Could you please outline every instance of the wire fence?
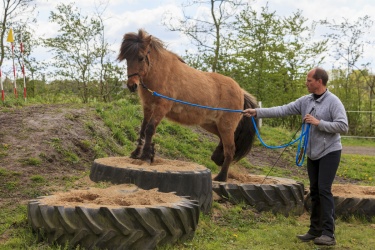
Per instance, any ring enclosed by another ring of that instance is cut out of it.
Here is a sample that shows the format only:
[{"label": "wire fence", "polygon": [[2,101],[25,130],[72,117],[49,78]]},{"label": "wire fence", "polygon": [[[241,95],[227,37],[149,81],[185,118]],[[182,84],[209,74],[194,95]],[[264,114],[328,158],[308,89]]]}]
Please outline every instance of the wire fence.
[{"label": "wire fence", "polygon": [[347,111],[348,120],[349,124],[349,133],[346,135],[341,136],[344,137],[351,138],[368,139],[375,139],[375,126],[374,122],[375,116],[375,111]]},{"label": "wire fence", "polygon": [[[347,113],[348,120],[349,126],[349,130],[348,134],[342,135],[341,137],[345,138],[368,139],[375,139],[375,111],[346,111]],[[263,126],[262,125],[262,119],[259,119],[259,127]],[[259,107],[262,107],[262,103],[260,102],[258,103]]]}]

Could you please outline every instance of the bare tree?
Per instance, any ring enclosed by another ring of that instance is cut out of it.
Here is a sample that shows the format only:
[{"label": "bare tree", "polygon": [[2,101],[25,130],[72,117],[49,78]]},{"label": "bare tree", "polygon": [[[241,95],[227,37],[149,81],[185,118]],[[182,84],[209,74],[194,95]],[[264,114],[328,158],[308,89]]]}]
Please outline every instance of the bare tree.
[{"label": "bare tree", "polygon": [[104,3],[100,3],[100,6],[96,8],[95,16],[101,27],[102,27],[100,33],[98,33],[99,38],[98,41],[98,49],[99,53],[98,58],[98,64],[99,70],[96,72],[99,84],[98,94],[101,100],[106,102],[110,102],[113,96],[120,91],[122,84],[120,80],[123,78],[123,69],[116,65],[111,58],[115,58],[109,55],[115,53],[108,47],[110,47],[106,39],[105,32],[105,27],[104,23],[105,21],[104,14],[106,9],[108,5],[108,2]]},{"label": "bare tree", "polygon": [[[332,56],[336,60],[334,64],[334,70],[336,78],[334,82],[336,85],[336,92],[342,92],[341,97],[345,106],[349,110],[359,110],[373,111],[374,81],[374,77],[371,73],[371,62],[363,63],[363,58],[366,53],[365,49],[366,45],[373,46],[374,42],[368,39],[367,35],[375,22],[367,15],[352,22],[345,18],[340,22],[330,21],[323,21],[322,24],[327,26],[331,31],[325,36],[329,38]],[[361,127],[364,123],[360,113],[348,113],[350,129],[355,134],[357,130],[366,130]],[[373,119],[371,112],[369,118],[371,125]],[[372,124],[369,131],[372,130]]]},{"label": "bare tree", "polygon": [[[218,60],[220,56],[220,52],[222,41],[226,36],[229,27],[229,21],[244,5],[242,0],[194,0],[182,5],[183,13],[183,18],[176,21],[173,13],[166,13],[163,20],[163,24],[167,26],[172,31],[178,31],[183,33],[189,37],[197,47],[199,53],[208,55],[212,58],[210,64],[211,70],[215,73],[218,69]],[[201,15],[193,17],[187,14],[186,11],[193,6],[209,6],[209,15]]]},{"label": "bare tree", "polygon": [[105,8],[101,11],[99,10],[93,15],[82,15],[80,10],[73,3],[69,4],[59,4],[56,11],[51,11],[50,20],[60,26],[58,35],[44,40],[45,44],[54,55],[51,66],[55,67],[53,77],[56,79],[67,80],[73,83],[80,97],[84,103],[88,102],[90,98],[99,96],[103,101],[110,101],[111,99],[109,95],[119,90],[121,86],[120,79],[122,74],[118,74],[119,69],[112,65],[114,62],[110,60],[111,51],[108,43],[105,38],[105,31],[103,15]]},{"label": "bare tree", "polygon": [[345,101],[348,102],[349,94],[349,81],[350,75],[353,70],[360,70],[361,72],[360,66],[367,71],[366,68],[370,64],[364,65],[359,65],[361,57],[363,57],[364,53],[364,44],[369,44],[370,42],[365,39],[365,34],[369,31],[373,24],[373,22],[369,16],[364,16],[352,23],[347,19],[345,17],[341,23],[336,23],[334,20],[330,22],[326,20],[321,22],[322,24],[326,26],[330,29],[330,33],[325,35],[329,40],[331,42],[330,47],[333,48],[331,52],[336,61],[336,67],[340,68],[343,66],[346,70],[346,79],[345,86],[346,92],[345,97]]}]

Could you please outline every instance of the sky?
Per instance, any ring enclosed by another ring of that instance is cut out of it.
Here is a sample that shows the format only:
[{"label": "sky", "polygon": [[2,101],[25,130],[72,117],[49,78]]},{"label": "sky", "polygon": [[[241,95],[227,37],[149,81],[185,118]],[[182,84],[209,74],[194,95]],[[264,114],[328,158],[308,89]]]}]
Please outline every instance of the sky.
[{"label": "sky", "polygon": [[[119,49],[122,37],[125,33],[132,32],[136,32],[141,28],[145,29],[150,34],[159,38],[167,45],[169,49],[178,54],[183,55],[190,45],[189,41],[184,35],[177,32],[169,31],[161,22],[164,12],[170,11],[176,19],[183,17],[181,5],[187,0],[107,0],[107,5],[104,15],[107,40],[111,45],[113,50],[117,52]],[[369,14],[374,19],[375,7],[375,0],[295,0],[248,0],[254,9],[258,10],[268,2],[269,11],[276,11],[277,15],[282,16],[287,16],[298,10],[302,11],[302,15],[311,22],[326,19],[330,21],[342,22],[345,18],[350,21],[354,21],[361,17]],[[35,0],[38,14],[38,25],[36,28],[36,35],[43,37],[53,37],[59,28],[48,20],[51,11],[56,9],[57,4],[64,2],[69,4],[70,0],[63,1],[51,0]],[[82,12],[82,15],[93,13],[100,5],[98,0],[78,0],[76,4]],[[365,47],[366,57],[364,60],[375,64],[375,45]],[[189,14],[193,16],[201,16],[209,12],[208,6],[200,6],[190,10]],[[52,54],[40,50],[36,52],[41,60],[49,60]],[[375,24],[367,36],[375,42]],[[317,30],[318,35],[322,31]]]}]

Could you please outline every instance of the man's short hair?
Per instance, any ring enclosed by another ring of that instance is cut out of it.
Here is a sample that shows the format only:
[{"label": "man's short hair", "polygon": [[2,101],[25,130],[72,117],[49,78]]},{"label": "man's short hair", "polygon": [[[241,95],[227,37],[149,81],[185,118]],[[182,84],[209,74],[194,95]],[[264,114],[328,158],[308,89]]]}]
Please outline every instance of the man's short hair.
[{"label": "man's short hair", "polygon": [[327,83],[329,78],[328,75],[328,74],[323,68],[317,67],[315,69],[315,74],[314,72],[313,78],[316,80],[322,79],[322,82],[325,87]]}]

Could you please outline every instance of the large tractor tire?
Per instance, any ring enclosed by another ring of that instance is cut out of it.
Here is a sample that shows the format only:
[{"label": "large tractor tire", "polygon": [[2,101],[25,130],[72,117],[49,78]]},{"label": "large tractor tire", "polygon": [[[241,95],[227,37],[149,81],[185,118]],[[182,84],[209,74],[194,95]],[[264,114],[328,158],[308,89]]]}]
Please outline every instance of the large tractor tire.
[{"label": "large tractor tire", "polygon": [[266,177],[269,179],[273,180],[274,184],[265,184],[243,183],[239,184],[233,183],[227,183],[213,182],[213,191],[221,197],[221,198],[229,200],[231,203],[235,204],[246,203],[260,212],[267,211],[271,211],[275,214],[280,213],[286,216],[291,215],[301,215],[304,211],[304,187],[303,183],[288,179],[276,177]]},{"label": "large tractor tire", "polygon": [[[346,218],[352,216],[361,217],[370,220],[375,216],[375,187],[369,186],[360,186],[333,184],[332,190],[335,206],[335,215],[341,217]],[[311,202],[310,193],[308,193],[305,198],[305,207],[310,214],[311,210]],[[338,192],[334,192],[339,189],[344,190],[344,194],[339,194]]]},{"label": "large tractor tire", "polygon": [[125,183],[134,184],[139,187],[146,190],[157,188],[161,192],[176,192],[177,195],[188,197],[193,200],[197,200],[202,212],[206,214],[210,212],[212,203],[212,178],[210,170],[202,166],[197,164],[173,160],[160,159],[156,158],[153,164],[150,165],[143,162],[125,157],[109,157],[95,160],[91,168],[90,179],[95,182],[107,181],[116,184],[121,184]]},{"label": "large tractor tire", "polygon": [[[69,199],[61,199],[55,195],[42,197],[38,199],[29,202],[27,211],[28,215],[28,221],[32,229],[39,235],[41,239],[45,239],[51,243],[56,243],[63,246],[68,245],[70,249],[79,246],[85,249],[153,249],[161,245],[168,244],[172,244],[178,241],[184,241],[193,238],[198,223],[199,215],[199,207],[196,201],[190,201],[185,198],[177,196],[177,201],[167,204],[121,206],[112,204],[108,205],[99,204],[94,206],[89,201],[96,199],[96,195],[91,193],[74,199],[75,203],[69,204]],[[120,189],[114,190],[112,186],[112,192],[129,192],[129,190],[124,190]],[[127,201],[126,197],[119,200]]]}]

